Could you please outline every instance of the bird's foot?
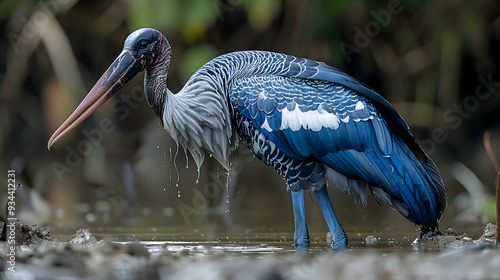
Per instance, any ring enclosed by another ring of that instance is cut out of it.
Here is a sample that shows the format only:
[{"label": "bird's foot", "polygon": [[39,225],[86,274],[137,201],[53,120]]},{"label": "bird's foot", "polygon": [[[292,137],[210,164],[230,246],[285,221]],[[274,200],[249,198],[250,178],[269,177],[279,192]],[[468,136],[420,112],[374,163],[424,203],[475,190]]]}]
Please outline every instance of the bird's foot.
[{"label": "bird's foot", "polygon": [[308,234],[307,236],[300,238],[295,238],[294,241],[294,245],[295,249],[309,249],[310,245],[310,240]]},{"label": "bird's foot", "polygon": [[332,246],[333,249],[336,250],[344,250],[346,249],[348,245],[348,241],[347,238],[344,238],[344,239],[333,241]]},{"label": "bird's foot", "polygon": [[347,236],[343,230],[335,235],[331,236],[332,244],[332,248],[335,250],[342,250],[346,249],[348,245],[348,241]]}]

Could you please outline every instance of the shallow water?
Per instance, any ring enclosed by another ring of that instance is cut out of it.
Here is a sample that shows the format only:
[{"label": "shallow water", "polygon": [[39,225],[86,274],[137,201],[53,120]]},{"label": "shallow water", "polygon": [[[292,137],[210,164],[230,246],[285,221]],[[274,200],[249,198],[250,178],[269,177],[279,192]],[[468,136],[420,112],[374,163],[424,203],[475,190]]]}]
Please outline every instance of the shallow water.
[{"label": "shallow water", "polygon": [[[293,245],[293,232],[271,230],[267,231],[235,228],[230,232],[225,232],[208,235],[203,231],[198,229],[188,229],[165,227],[136,227],[132,228],[122,227],[115,227],[109,228],[99,227],[90,230],[98,240],[107,240],[117,242],[140,242],[153,252],[159,247],[168,249],[173,251],[187,249],[197,252],[198,248],[202,252],[207,249],[220,250],[243,253],[288,253],[295,252]],[[409,251],[413,250],[411,244],[418,235],[419,231],[370,231],[348,232],[350,250],[367,249],[385,252],[396,250]],[[311,246],[309,252],[320,252],[331,248],[326,232],[310,232]],[[60,241],[68,241],[72,239],[77,229],[57,229],[51,234]],[[367,236],[369,240],[367,245]]]},{"label": "shallow water", "polygon": [[[21,246],[18,250],[17,273],[2,273],[2,279],[338,279],[396,279],[419,278],[480,279],[500,277],[500,254],[490,246],[483,247],[473,246],[459,250],[416,250],[411,244],[419,233],[415,231],[365,231],[347,230],[349,237],[349,248],[344,251],[332,251],[323,232],[311,232],[311,248],[307,251],[296,251],[293,247],[293,232],[275,231],[271,229],[265,231],[246,228],[238,228],[208,236],[204,230],[175,227],[99,227],[89,230],[80,230],[77,235],[74,229],[64,228],[54,229],[51,235],[59,241],[33,240],[31,244]],[[479,234],[483,231],[478,228],[471,231]]]},{"label": "shallow water", "polygon": [[[108,240],[120,242],[141,242],[145,244],[178,244],[188,246],[195,246],[201,244],[207,246],[259,246],[263,245],[277,247],[286,252],[293,249],[293,231],[287,231],[280,227],[276,228],[236,226],[228,230],[220,229],[215,229],[211,227],[159,226],[145,226],[123,227],[117,226],[109,227],[100,226],[96,227],[87,227],[98,240]],[[417,226],[399,229],[389,228],[384,229],[368,226],[364,228],[357,227],[353,228],[345,228],[349,242],[348,249],[359,250],[367,249],[385,252],[394,250],[399,251],[413,251],[411,244],[419,234]],[[311,251],[327,250],[331,248],[329,238],[326,231],[310,231]],[[74,238],[75,232],[80,228],[72,227],[63,228],[49,228],[53,236],[62,242],[67,242]],[[459,234],[465,234],[473,239],[478,239],[483,233],[484,225],[455,226],[454,230]],[[367,243],[367,237],[373,237]],[[446,227],[440,230],[445,231]]]}]

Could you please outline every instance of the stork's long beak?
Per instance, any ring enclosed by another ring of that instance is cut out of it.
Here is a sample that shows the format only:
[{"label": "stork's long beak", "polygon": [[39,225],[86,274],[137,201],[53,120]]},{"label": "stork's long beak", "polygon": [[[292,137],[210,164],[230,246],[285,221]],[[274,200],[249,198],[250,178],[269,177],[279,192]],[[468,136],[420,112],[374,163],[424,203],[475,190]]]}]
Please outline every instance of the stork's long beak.
[{"label": "stork's long beak", "polygon": [[63,136],[84,120],[103,104],[137,74],[142,70],[142,65],[140,59],[136,59],[129,50],[123,50],[121,53],[101,77],[91,90],[75,110],[68,118],[54,133],[48,141],[48,149]]}]

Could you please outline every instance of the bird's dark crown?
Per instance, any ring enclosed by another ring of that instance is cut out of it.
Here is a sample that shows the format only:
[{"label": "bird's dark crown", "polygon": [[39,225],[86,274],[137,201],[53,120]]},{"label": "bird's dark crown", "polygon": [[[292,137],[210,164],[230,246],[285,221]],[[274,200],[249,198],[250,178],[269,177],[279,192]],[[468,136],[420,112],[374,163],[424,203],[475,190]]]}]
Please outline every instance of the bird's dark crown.
[{"label": "bird's dark crown", "polygon": [[170,46],[167,40],[163,34],[157,30],[149,28],[143,28],[135,31],[129,35],[125,41],[123,49],[131,52],[136,59],[140,59],[143,65],[143,69],[148,68],[154,66],[158,62],[158,58],[162,55],[167,55],[163,52],[170,52]]}]

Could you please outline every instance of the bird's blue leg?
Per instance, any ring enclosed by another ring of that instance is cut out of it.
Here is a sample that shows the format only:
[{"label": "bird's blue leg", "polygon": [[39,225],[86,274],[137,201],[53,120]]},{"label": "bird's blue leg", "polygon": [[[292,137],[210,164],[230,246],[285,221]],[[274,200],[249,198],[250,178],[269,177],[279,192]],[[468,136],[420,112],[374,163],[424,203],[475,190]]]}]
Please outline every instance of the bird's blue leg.
[{"label": "bird's blue leg", "polygon": [[309,248],[310,244],[310,241],[307,227],[306,218],[305,206],[304,201],[304,190],[300,189],[302,190],[296,191],[291,191],[293,208],[294,220],[295,227],[294,244],[295,248],[300,249]]},{"label": "bird's blue leg", "polygon": [[332,236],[332,240],[333,244],[332,245],[334,249],[345,249],[348,243],[347,241],[347,237],[337,218],[330,200],[328,194],[326,186],[321,188],[321,189],[313,191],[316,197],[319,205],[327,224]]}]

